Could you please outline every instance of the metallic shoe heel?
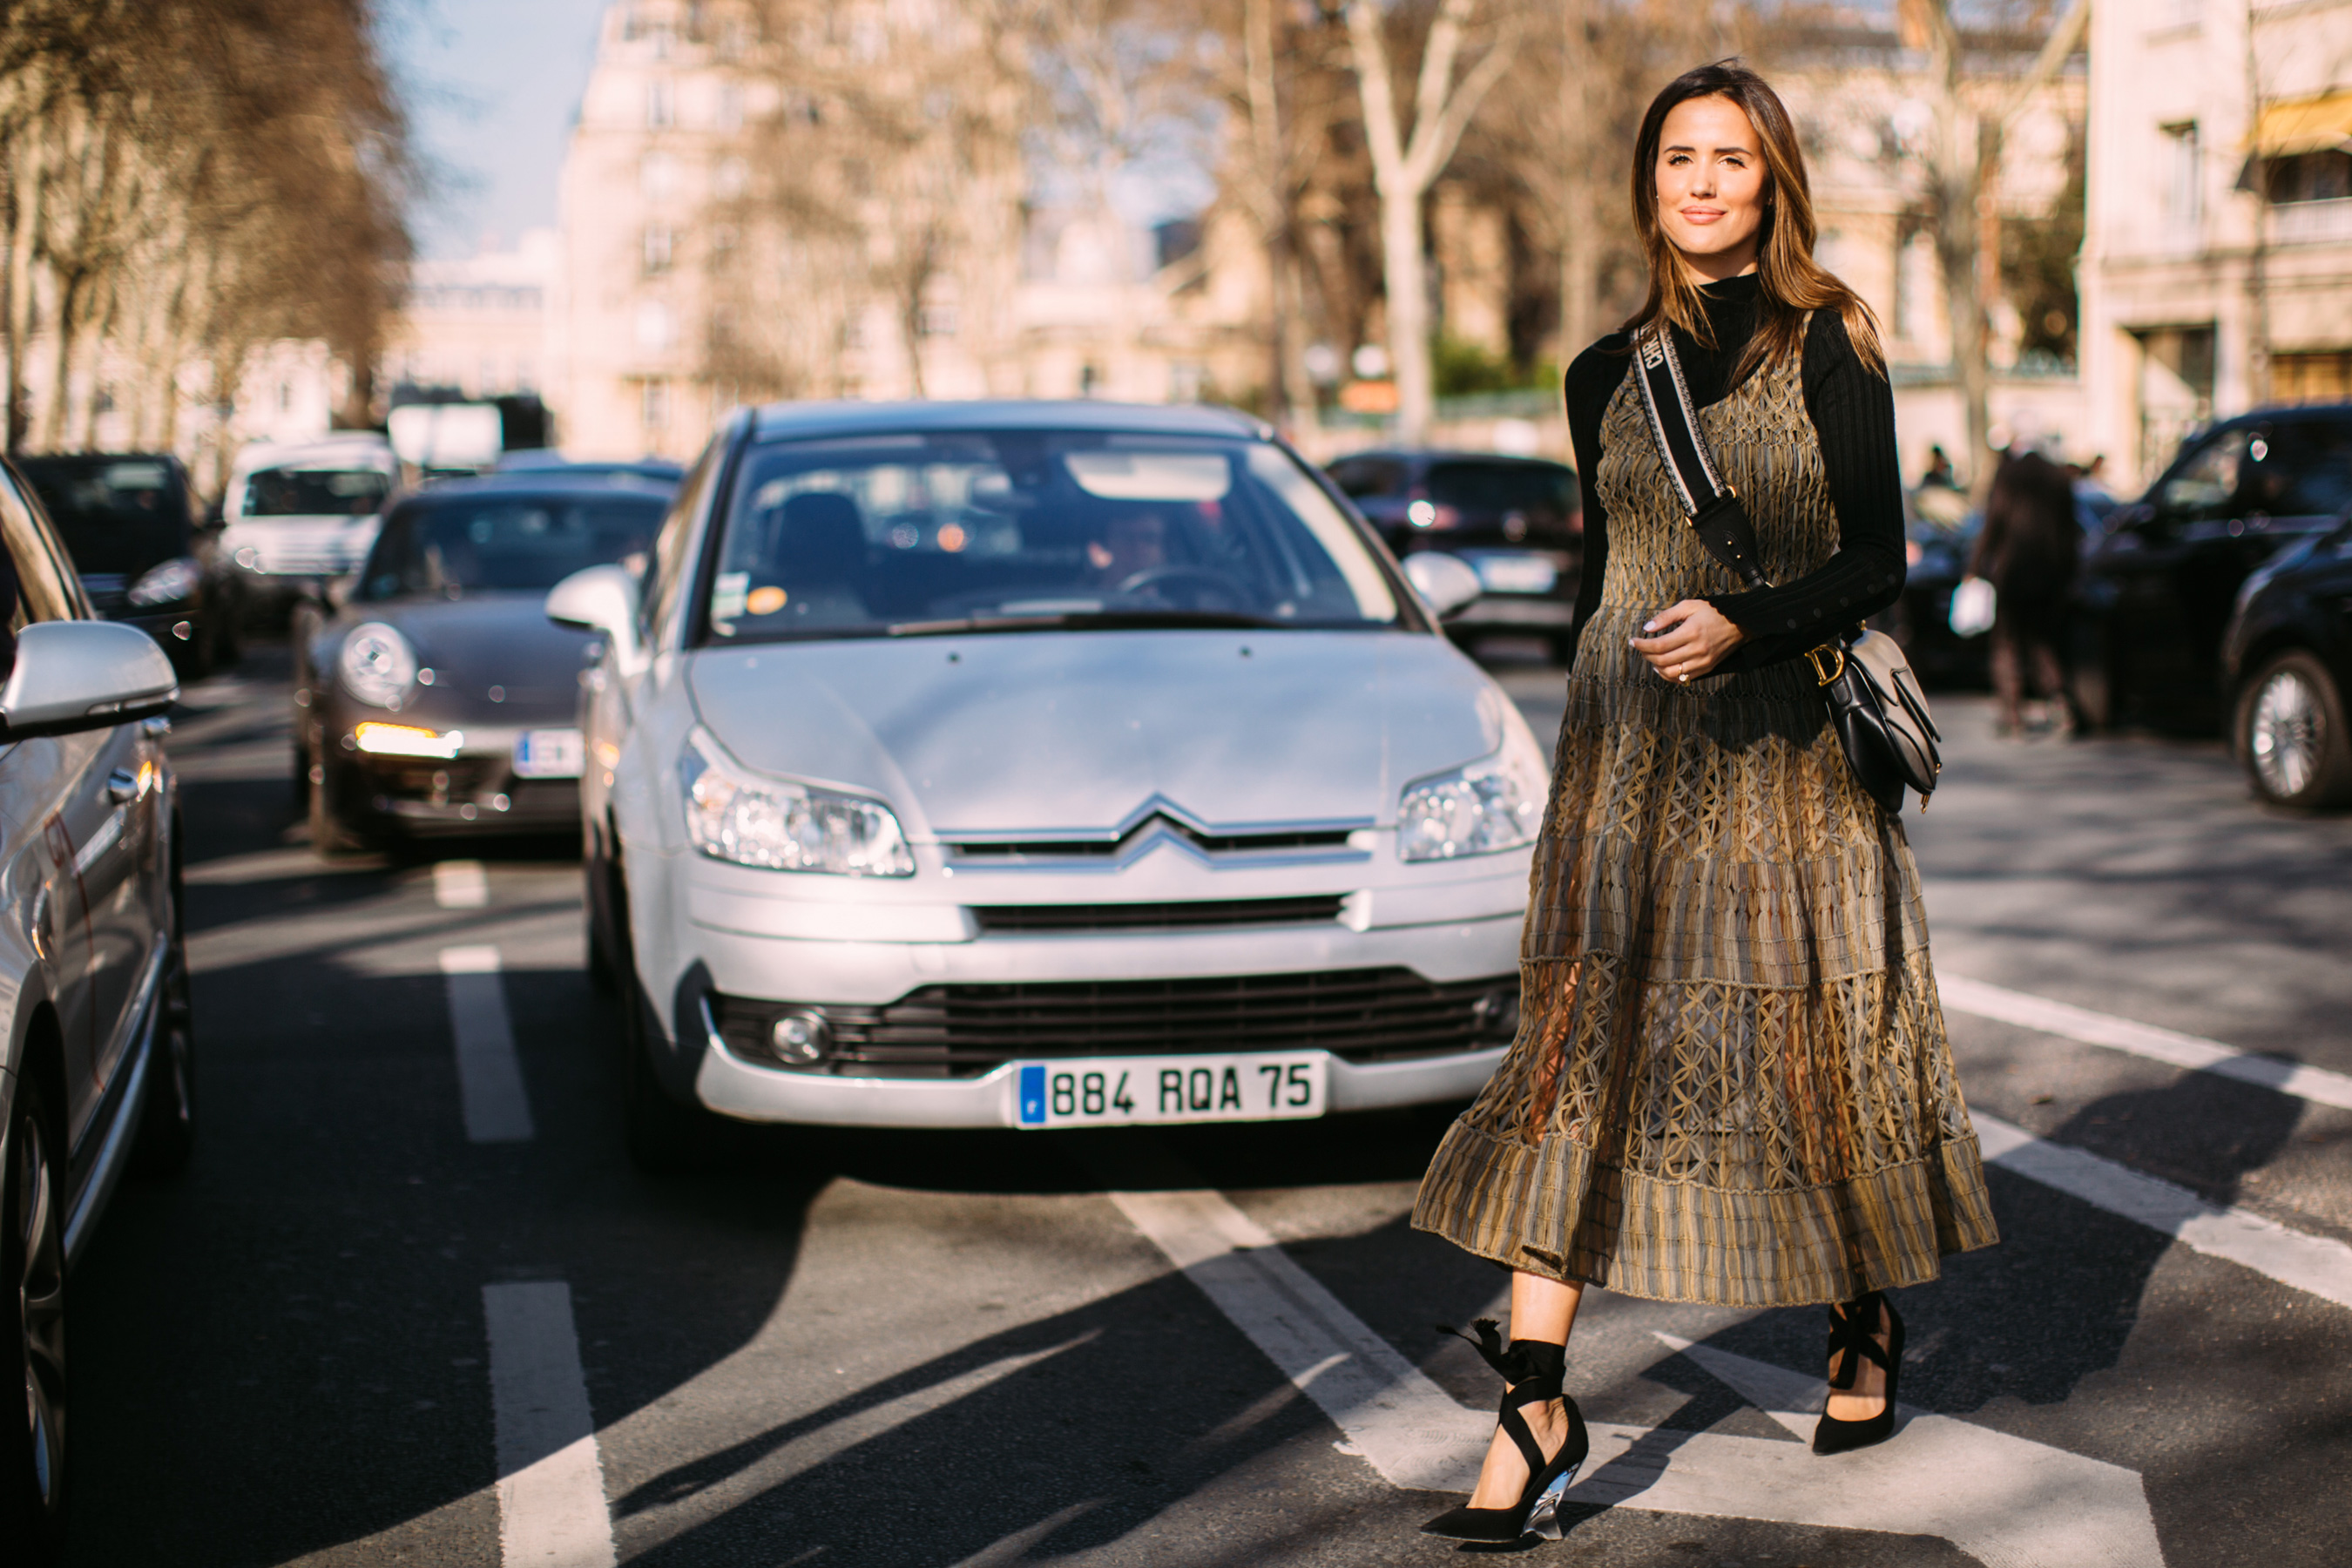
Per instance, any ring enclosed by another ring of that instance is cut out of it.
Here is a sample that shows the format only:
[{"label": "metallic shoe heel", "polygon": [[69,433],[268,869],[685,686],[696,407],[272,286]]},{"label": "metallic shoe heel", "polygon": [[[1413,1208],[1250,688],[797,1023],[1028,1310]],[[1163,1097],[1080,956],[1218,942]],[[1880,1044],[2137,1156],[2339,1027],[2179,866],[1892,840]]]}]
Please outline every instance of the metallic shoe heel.
[{"label": "metallic shoe heel", "polygon": [[[1507,1382],[1498,1412],[1498,1425],[1517,1447],[1530,1472],[1518,1500],[1509,1507],[1491,1509],[1460,1506],[1423,1524],[1423,1531],[1446,1538],[1492,1543],[1511,1543],[1532,1533],[1557,1541],[1563,1531],[1558,1518],[1559,1503],[1589,1454],[1589,1436],[1578,1405],[1564,1394],[1565,1346],[1543,1342],[1514,1341],[1506,1351],[1494,1320],[1476,1321],[1477,1340],[1441,1325],[1440,1331],[1467,1340]],[[1553,1399],[1562,1400],[1570,1428],[1559,1449],[1547,1460],[1519,1407]]]}]

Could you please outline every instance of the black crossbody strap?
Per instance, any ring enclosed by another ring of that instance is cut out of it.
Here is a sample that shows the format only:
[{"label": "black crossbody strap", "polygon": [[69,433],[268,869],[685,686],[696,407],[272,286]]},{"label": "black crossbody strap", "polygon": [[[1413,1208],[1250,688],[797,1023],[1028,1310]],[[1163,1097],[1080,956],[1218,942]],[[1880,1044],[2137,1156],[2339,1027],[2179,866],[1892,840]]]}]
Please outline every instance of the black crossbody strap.
[{"label": "black crossbody strap", "polygon": [[1636,378],[1654,442],[1695,533],[1709,554],[1751,589],[1770,585],[1758,566],[1755,532],[1735,491],[1718,475],[1699,429],[1679,359],[1663,322],[1653,322],[1636,334]]}]

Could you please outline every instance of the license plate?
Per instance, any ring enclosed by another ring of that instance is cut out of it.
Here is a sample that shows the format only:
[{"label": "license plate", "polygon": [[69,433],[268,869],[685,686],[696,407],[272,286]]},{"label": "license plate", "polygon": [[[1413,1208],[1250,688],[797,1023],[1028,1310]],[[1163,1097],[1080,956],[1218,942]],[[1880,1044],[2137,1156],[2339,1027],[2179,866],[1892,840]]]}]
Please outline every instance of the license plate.
[{"label": "license plate", "polygon": [[1552,562],[1539,556],[1489,555],[1478,558],[1475,567],[1483,585],[1487,591],[1501,593],[1544,594],[1551,591],[1557,581],[1558,570]]},{"label": "license plate", "polygon": [[514,773],[522,778],[577,778],[584,772],[585,750],[582,733],[577,728],[526,731],[516,742],[513,759]]},{"label": "license plate", "polygon": [[1325,1113],[1328,1057],[1320,1052],[1284,1055],[1218,1055],[1084,1059],[1018,1063],[1013,1124],[1022,1127],[1113,1126],[1316,1118]]}]

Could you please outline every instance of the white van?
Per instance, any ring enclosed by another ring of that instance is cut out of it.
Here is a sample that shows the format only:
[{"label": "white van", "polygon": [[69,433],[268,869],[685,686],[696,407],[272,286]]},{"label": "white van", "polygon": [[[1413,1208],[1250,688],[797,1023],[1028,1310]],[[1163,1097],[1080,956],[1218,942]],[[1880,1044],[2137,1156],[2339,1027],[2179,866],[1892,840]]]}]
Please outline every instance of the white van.
[{"label": "white van", "polygon": [[300,443],[257,443],[237,455],[223,500],[224,531],[216,548],[247,605],[257,606],[293,597],[321,595],[327,583],[359,567],[373,544],[382,512],[398,485],[399,461],[389,443],[378,434],[356,433]]}]

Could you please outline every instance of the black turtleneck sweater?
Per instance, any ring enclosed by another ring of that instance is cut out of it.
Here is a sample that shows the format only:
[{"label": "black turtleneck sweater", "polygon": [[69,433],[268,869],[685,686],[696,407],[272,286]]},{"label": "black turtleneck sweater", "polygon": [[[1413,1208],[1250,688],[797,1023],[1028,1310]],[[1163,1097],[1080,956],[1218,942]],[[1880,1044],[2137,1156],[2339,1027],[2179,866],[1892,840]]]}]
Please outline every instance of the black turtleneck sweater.
[{"label": "black turtleneck sweater", "polygon": [[[1812,319],[1803,344],[1801,372],[1803,397],[1822,453],[1828,489],[1839,527],[1839,550],[1821,569],[1775,587],[1706,596],[1744,632],[1744,639],[1721,668],[1750,670],[1801,656],[1838,627],[1849,626],[1895,602],[1904,584],[1906,563],[1899,466],[1890,384],[1860,363],[1837,311],[1821,310]],[[1632,363],[1626,333],[1612,333],[1580,354],[1566,372],[1565,398],[1574,455],[1582,487],[1584,553],[1575,626],[1579,634],[1600,603],[1608,550],[1608,521],[1595,486],[1602,416]],[[1701,291],[1716,346],[1707,348],[1676,327],[1672,332],[1696,405],[1703,408],[1736,390],[1728,379],[1755,328],[1758,278],[1751,273],[1707,286]]]}]

